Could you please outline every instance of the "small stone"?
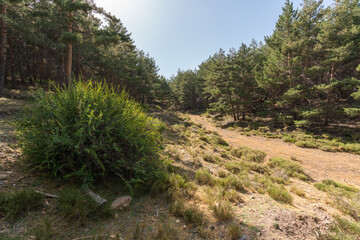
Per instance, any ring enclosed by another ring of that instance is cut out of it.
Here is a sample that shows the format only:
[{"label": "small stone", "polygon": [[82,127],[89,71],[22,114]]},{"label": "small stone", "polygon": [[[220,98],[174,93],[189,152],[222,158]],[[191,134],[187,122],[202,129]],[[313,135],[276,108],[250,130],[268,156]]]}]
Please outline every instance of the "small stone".
[{"label": "small stone", "polygon": [[186,225],[183,225],[184,230],[186,227]]},{"label": "small stone", "polygon": [[119,209],[119,210],[123,209],[128,206],[129,206],[132,200],[133,199],[129,196],[123,196],[118,198],[117,198],[112,202],[111,207],[113,209]]},{"label": "small stone", "polygon": [[253,195],[249,198],[251,199],[255,199],[255,197]]},{"label": "small stone", "polygon": [[0,180],[4,180],[7,179],[8,175],[4,174],[0,174]]},{"label": "small stone", "polygon": [[177,218],[176,223],[180,223],[180,220],[178,219]]},{"label": "small stone", "polygon": [[248,239],[246,235],[244,235],[238,240],[247,240]]},{"label": "small stone", "polygon": [[116,235],[110,235],[111,240],[112,239],[115,239],[116,237]]}]

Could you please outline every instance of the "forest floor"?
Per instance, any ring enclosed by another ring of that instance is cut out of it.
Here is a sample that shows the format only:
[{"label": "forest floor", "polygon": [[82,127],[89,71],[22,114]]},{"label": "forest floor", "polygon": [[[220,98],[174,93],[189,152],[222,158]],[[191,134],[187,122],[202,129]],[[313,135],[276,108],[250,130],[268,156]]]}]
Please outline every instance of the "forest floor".
[{"label": "forest floor", "polygon": [[[355,154],[327,152],[321,150],[302,148],[286,143],[279,139],[269,139],[257,136],[245,136],[236,132],[216,127],[206,117],[161,110],[150,113],[165,122],[167,127],[164,133],[165,144],[162,156],[172,162],[169,168],[170,182],[165,192],[157,192],[136,196],[128,207],[115,213],[112,217],[102,218],[85,217],[80,221],[75,221],[64,216],[59,207],[56,199],[46,198],[39,209],[25,211],[14,220],[9,221],[1,213],[1,198],[0,201],[0,239],[153,239],[233,239],[237,240],[322,239],[328,233],[336,235],[340,239],[357,239],[360,235],[360,227],[353,222],[360,221],[359,189],[360,156]],[[0,99],[0,192],[16,192],[22,189],[32,189],[58,195],[64,188],[64,184],[27,170],[21,160],[21,150],[17,147],[13,129],[9,123],[20,109],[29,104],[28,96],[16,91],[11,91],[4,94]],[[110,201],[122,194],[121,190],[115,191],[118,185],[107,184],[94,187],[95,191]],[[282,157],[277,167],[272,157]],[[331,181],[318,183],[326,179],[332,179],[344,184]],[[337,224],[338,215],[341,217],[341,224]]]}]

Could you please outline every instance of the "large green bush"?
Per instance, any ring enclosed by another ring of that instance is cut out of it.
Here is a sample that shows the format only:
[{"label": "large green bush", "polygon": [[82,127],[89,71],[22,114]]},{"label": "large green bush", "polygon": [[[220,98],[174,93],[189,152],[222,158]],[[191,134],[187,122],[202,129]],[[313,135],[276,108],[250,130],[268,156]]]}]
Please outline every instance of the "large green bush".
[{"label": "large green bush", "polygon": [[36,94],[36,100],[33,106],[23,112],[21,118],[17,123],[19,142],[26,160],[30,162],[34,168],[46,171],[53,176],[68,180],[72,179],[79,180],[81,184],[90,185],[100,178],[111,176],[116,176],[129,187],[134,184],[142,183],[149,184],[162,175],[162,161],[158,154],[161,147],[161,136],[159,132],[160,122],[146,115],[139,104],[130,99],[123,90],[119,95],[115,90],[102,83],[87,83],[77,82],[70,88],[56,88],[51,94],[40,90]]}]

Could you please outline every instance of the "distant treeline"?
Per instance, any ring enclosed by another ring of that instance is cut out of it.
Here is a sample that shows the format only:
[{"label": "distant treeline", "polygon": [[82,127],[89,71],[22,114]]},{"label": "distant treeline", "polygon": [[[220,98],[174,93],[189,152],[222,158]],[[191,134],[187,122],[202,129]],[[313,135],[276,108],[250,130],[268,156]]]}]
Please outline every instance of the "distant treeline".
[{"label": "distant treeline", "polygon": [[170,86],[182,108],[190,110],[202,110],[206,109],[224,114],[231,114],[235,120],[242,119],[249,115],[263,117],[275,117],[282,121],[299,126],[304,126],[314,123],[326,124],[331,121],[342,120],[359,120],[360,112],[360,9],[359,0],[335,0],[330,7],[324,8],[323,1],[309,0],[304,0],[301,9],[294,9],[293,3],[287,0],[272,35],[265,38],[265,44],[253,42],[248,46],[243,43],[239,49],[232,49],[228,52],[221,50],[200,64],[197,70],[178,71],[177,75],[170,79]]},{"label": "distant treeline", "polygon": [[95,5],[92,0],[0,0],[1,17],[0,48],[1,46],[0,93],[5,83],[14,88],[23,83],[32,84],[38,83],[46,84],[51,80],[61,84],[68,84],[69,79],[81,79],[105,80],[109,83],[126,88],[135,99],[141,102],[151,102],[158,100],[166,102],[170,92],[166,79],[158,75],[158,68],[153,58],[136,48],[130,35],[119,19]]}]

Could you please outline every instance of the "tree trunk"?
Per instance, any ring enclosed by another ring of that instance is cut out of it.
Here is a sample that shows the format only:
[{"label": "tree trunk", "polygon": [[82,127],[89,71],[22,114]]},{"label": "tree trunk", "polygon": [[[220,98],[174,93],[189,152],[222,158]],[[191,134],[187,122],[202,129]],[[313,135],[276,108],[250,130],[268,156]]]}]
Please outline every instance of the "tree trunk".
[{"label": "tree trunk", "polygon": [[[67,57],[66,74],[66,78],[67,76],[69,86],[71,86],[71,78],[72,60],[72,43],[67,43]],[[68,16],[68,32],[71,33],[72,31],[72,13],[73,12],[69,11]]]},{"label": "tree trunk", "polygon": [[[6,22],[4,18],[2,18],[1,21],[1,32],[0,55],[0,93],[1,93],[4,86],[5,79],[5,75],[6,57],[6,52],[7,30],[7,26]],[[2,16],[6,16],[7,10],[7,8],[5,4],[1,5],[1,12]]]},{"label": "tree trunk", "polygon": [[233,114],[234,121],[236,121],[237,120],[236,111],[234,106],[232,102],[232,98],[230,94],[228,96],[229,98],[231,107]]},{"label": "tree trunk", "polygon": [[43,55],[43,51],[41,47],[40,49],[40,64],[39,69],[40,71],[39,75],[40,81],[41,86],[43,86],[44,74],[43,72],[44,68]]},{"label": "tree trunk", "polygon": [[[15,89],[16,87],[16,81],[15,70],[14,55],[12,47],[9,47],[9,56],[10,72],[12,84],[12,89]],[[9,44],[11,45],[10,42]]]},{"label": "tree trunk", "polygon": [[335,72],[335,63],[332,63],[330,77],[330,82],[333,80]]},{"label": "tree trunk", "polygon": [[287,57],[288,72],[289,76],[290,83],[290,87],[292,87],[293,83],[292,82],[292,70],[290,60],[291,62],[291,53],[289,50]]}]

